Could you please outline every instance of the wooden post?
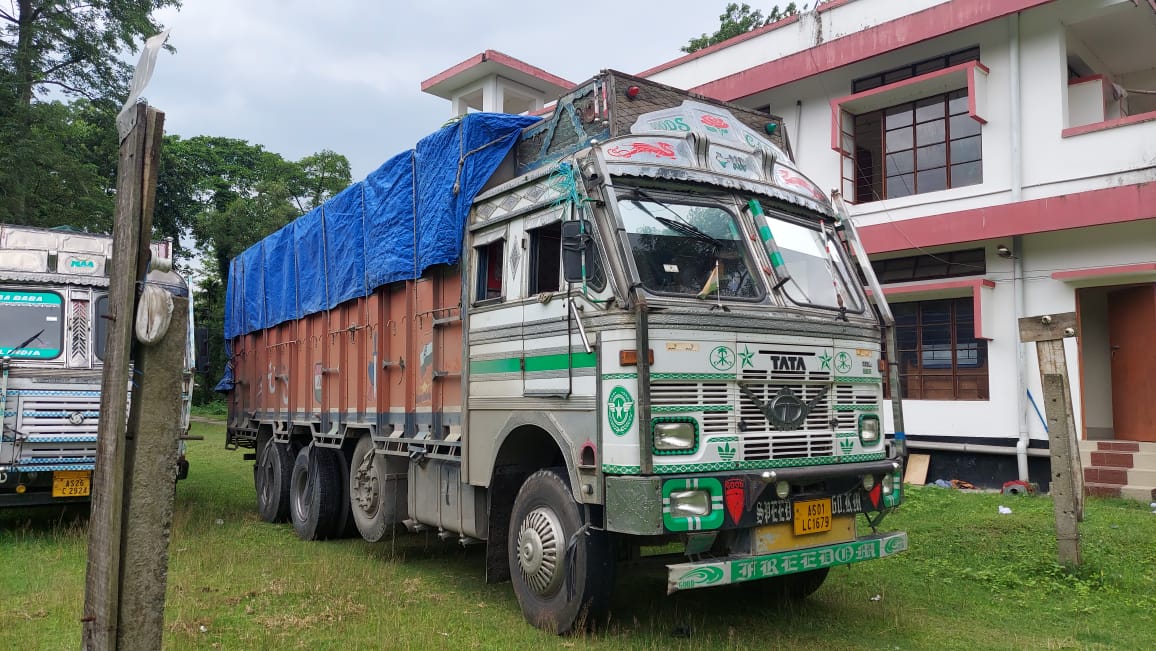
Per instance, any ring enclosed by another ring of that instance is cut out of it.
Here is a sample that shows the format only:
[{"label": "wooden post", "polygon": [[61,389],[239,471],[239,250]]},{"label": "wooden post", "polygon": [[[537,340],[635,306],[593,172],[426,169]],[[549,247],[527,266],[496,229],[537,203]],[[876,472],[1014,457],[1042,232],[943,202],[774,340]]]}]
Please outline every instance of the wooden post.
[{"label": "wooden post", "polygon": [[[163,128],[163,113],[139,103],[132,109],[136,112],[135,125],[120,144],[109,293],[109,324],[101,392],[101,415],[98,426],[98,442],[93,484],[82,635],[82,648],[100,651],[118,648],[118,623],[130,615],[135,624],[140,613],[122,613],[125,534],[126,523],[137,522],[131,515],[126,521],[125,513],[135,509],[126,496],[126,434],[129,422],[129,391],[137,281],[143,278],[148,262],[152,208]],[[166,489],[154,484],[149,490],[164,490],[171,503],[172,483]],[[140,408],[143,400],[139,393],[132,403],[134,411]],[[180,375],[183,362],[172,366],[172,372]],[[185,333],[183,328],[179,334],[182,350]],[[175,401],[180,399],[179,387],[174,394]],[[180,323],[186,323],[186,316],[182,314]]]},{"label": "wooden post", "polygon": [[1051,453],[1051,493],[1054,503],[1059,562],[1069,565],[1080,565],[1080,551],[1078,523],[1082,518],[1083,494],[1082,476],[1063,338],[1076,336],[1076,313],[1021,318],[1019,322],[1020,342],[1036,341],[1049,435],[1049,446]]},{"label": "wooden post", "polygon": [[152,345],[138,345],[134,361],[135,388],[126,449],[126,489],[121,566],[120,606],[118,610],[117,649],[147,651],[162,648],[169,546],[181,424],[183,373],[188,315],[188,297],[174,296],[171,320],[163,339]]}]

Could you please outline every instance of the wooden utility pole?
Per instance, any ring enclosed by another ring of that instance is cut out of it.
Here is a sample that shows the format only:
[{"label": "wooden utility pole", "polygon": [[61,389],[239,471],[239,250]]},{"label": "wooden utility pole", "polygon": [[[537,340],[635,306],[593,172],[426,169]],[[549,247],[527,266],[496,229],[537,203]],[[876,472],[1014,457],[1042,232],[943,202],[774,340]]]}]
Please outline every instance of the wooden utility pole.
[{"label": "wooden utility pole", "polygon": [[[121,142],[109,293],[109,329],[103,376],[96,467],[94,471],[82,640],[83,649],[155,649],[161,646],[168,541],[175,481],[187,321],[187,295],[173,298],[173,311],[166,335],[151,346],[134,346],[133,333],[138,282],[145,278],[149,263],[152,211],[163,130],[164,114],[142,103],[134,105],[134,125]],[[132,381],[134,389],[129,413],[130,364],[134,365]]]},{"label": "wooden utility pole", "polygon": [[1082,520],[1083,504],[1083,489],[1082,474],[1063,339],[1076,336],[1076,315],[1072,313],[1021,318],[1019,324],[1021,342],[1036,342],[1049,436],[1049,446],[1051,453],[1051,485],[1050,490],[1054,503],[1059,562],[1068,565],[1079,565],[1081,561],[1078,522]]}]

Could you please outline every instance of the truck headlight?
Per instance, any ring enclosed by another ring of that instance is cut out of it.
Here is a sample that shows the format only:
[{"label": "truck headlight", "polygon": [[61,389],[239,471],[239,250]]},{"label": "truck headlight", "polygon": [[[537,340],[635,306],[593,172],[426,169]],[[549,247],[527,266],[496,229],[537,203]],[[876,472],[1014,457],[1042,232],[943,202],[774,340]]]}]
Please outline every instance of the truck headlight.
[{"label": "truck headlight", "polygon": [[725,513],[722,483],[718,479],[710,477],[669,479],[662,484],[663,524],[666,529],[673,532],[714,530],[719,528],[723,523]]},{"label": "truck headlight", "polygon": [[711,494],[705,490],[687,490],[683,491],[674,491],[670,493],[670,510],[672,516],[681,518],[704,517],[710,514],[712,509],[712,503]]},{"label": "truck headlight", "polygon": [[865,446],[873,445],[880,440],[881,432],[880,422],[878,416],[872,415],[862,415],[859,421],[859,435],[861,443]]},{"label": "truck headlight", "polygon": [[687,452],[694,451],[697,447],[697,423],[689,420],[664,421],[656,422],[653,427],[653,436],[654,448],[656,452]]}]

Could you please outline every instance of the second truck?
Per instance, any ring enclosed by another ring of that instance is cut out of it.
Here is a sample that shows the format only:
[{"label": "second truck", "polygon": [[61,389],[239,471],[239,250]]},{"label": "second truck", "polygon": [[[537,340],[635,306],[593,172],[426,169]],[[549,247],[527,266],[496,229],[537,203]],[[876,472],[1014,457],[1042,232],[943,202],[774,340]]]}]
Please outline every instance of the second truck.
[{"label": "second truck", "polygon": [[380,541],[401,525],[485,547],[487,581],[510,580],[528,622],[561,633],[598,619],[608,606],[616,564],[639,557],[639,549],[678,545],[665,560],[668,592],[763,579],[783,598],[803,598],[818,589],[833,566],[894,555],[907,549],[906,533],[878,531],[881,520],[901,502],[902,447],[884,437],[881,341],[886,310],[866,288],[874,279],[850,222],[792,162],[781,119],[608,70],[561,98],[545,119],[489,114],[464,115],[333,199],[240,255],[230,269],[226,338],[230,349],[228,446],[252,449],[258,511],[267,522],[290,520],[301,539],[336,538],[354,527],[367,541]]}]

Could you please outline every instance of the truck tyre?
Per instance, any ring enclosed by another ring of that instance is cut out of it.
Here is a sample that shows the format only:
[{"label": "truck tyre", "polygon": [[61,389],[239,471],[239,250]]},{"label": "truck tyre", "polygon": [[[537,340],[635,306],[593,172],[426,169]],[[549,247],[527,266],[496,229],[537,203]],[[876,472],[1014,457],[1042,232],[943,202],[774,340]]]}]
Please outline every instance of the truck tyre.
[{"label": "truck tyre", "polygon": [[378,542],[384,537],[394,519],[392,512],[394,505],[387,503],[387,485],[386,458],[376,454],[371,437],[367,433],[359,439],[355,448],[349,470],[349,506],[358,531],[364,540],[371,542]]},{"label": "truck tyre", "polygon": [[289,501],[290,484],[294,460],[287,446],[275,443],[272,436],[264,435],[259,441],[256,460],[254,466],[254,481],[259,515],[263,521],[272,523],[285,521],[289,516]]},{"label": "truck tyre", "polygon": [[613,585],[614,562],[609,538],[605,532],[588,528],[566,482],[554,470],[541,470],[529,476],[519,490],[512,510],[508,540],[508,558],[514,591],[527,621],[541,629],[558,634],[566,634],[597,623],[607,610]]},{"label": "truck tyre", "polygon": [[764,582],[767,590],[767,596],[777,601],[802,601],[818,590],[827,578],[830,568],[823,568],[819,569],[776,577]]},{"label": "truck tyre", "polygon": [[320,448],[311,444],[300,450],[294,463],[290,490],[291,517],[294,529],[298,537],[303,540],[320,540],[330,538],[338,534],[344,492],[341,484],[340,451],[326,448]]}]

